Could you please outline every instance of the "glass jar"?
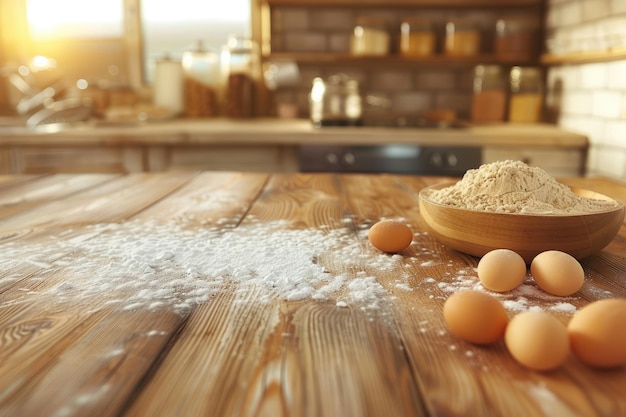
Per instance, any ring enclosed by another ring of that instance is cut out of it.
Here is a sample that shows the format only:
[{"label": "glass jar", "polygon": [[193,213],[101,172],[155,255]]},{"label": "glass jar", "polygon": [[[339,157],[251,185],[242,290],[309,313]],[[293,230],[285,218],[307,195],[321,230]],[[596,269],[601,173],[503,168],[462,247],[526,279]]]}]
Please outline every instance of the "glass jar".
[{"label": "glass jar", "polygon": [[541,72],[537,67],[524,67],[514,66],[510,72],[510,92],[508,120],[513,123],[536,123],[542,121],[543,93],[543,82]]},{"label": "glass jar", "polygon": [[453,56],[469,56],[478,54],[480,50],[481,34],[478,25],[473,21],[465,19],[451,19],[446,23],[445,30],[445,35],[444,50],[445,54]]},{"label": "glass jar", "polygon": [[188,117],[210,117],[219,115],[219,98],[221,87],[220,62],[219,54],[215,50],[206,49],[201,41],[198,41],[194,48],[184,52],[182,56],[182,62],[184,78],[185,100],[185,112]]},{"label": "glass jar", "polygon": [[389,52],[389,46],[390,40],[385,21],[379,17],[373,16],[363,16],[358,18],[352,34],[350,46],[351,53],[355,55],[387,55]]},{"label": "glass jar", "polygon": [[494,46],[494,51],[497,55],[504,56],[510,55],[522,57],[532,57],[536,50],[537,40],[537,23],[527,18],[519,17],[501,18],[496,23],[496,30]]},{"label": "glass jar", "polygon": [[507,85],[505,77],[501,67],[496,65],[480,65],[475,67],[474,76],[471,115],[472,113],[472,121],[479,123],[500,122],[504,121],[506,109]]},{"label": "glass jar", "polygon": [[412,16],[404,19],[400,26],[400,41],[399,50],[401,55],[410,57],[421,56],[429,56],[433,54],[435,47],[435,34],[433,30],[432,22],[426,19],[420,17]]},{"label": "glass jar", "polygon": [[230,37],[222,55],[222,67],[224,72],[223,76],[225,79],[224,115],[227,117],[238,118],[248,118],[255,116],[255,106],[257,94],[257,86],[260,75],[260,69],[258,48],[255,42],[248,38]]}]

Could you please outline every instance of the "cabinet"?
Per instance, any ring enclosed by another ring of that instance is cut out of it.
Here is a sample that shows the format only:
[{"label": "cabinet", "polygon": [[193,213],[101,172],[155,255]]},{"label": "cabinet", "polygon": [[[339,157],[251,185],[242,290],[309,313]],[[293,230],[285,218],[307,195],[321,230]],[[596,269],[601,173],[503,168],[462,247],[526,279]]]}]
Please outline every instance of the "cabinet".
[{"label": "cabinet", "polygon": [[113,147],[43,146],[16,146],[0,150],[0,174],[34,174],[63,172],[68,173],[114,173],[141,172],[143,168],[143,157],[141,148],[123,146]]}]

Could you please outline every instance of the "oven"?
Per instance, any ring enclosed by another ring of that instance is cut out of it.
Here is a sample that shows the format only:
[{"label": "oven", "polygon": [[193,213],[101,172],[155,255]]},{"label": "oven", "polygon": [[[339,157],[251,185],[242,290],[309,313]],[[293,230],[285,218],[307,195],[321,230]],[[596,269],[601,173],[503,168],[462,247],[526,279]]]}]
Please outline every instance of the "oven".
[{"label": "oven", "polygon": [[478,168],[482,162],[482,151],[480,147],[468,146],[427,146],[408,144],[348,145],[305,144],[300,146],[298,155],[301,172],[373,173],[383,173],[452,176],[460,177],[469,169]]}]

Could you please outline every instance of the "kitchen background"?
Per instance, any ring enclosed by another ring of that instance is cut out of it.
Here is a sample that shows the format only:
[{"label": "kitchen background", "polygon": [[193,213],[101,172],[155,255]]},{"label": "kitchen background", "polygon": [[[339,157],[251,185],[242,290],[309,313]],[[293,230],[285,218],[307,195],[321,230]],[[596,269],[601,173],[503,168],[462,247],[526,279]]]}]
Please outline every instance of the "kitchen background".
[{"label": "kitchen background", "polygon": [[[150,1],[124,0],[125,20],[114,22],[98,37],[98,48],[90,48],[94,40],[80,42],[67,39],[31,42],[24,15],[27,0],[0,0],[0,64],[7,65],[46,51],[55,56],[58,67],[64,69],[63,75],[72,79],[104,80],[117,87],[127,87],[144,98],[152,93],[150,87],[154,80],[154,61],[168,51],[176,58],[197,39],[203,39],[208,45],[219,49],[231,33],[253,37],[257,42],[265,64],[288,65],[296,61],[300,72],[297,82],[286,83],[260,95],[257,116],[308,118],[309,114],[309,94],[314,77],[343,73],[359,81],[360,92],[365,98],[364,111],[371,116],[382,117],[421,113],[436,109],[452,110],[462,120],[471,119],[474,67],[479,64],[498,64],[507,70],[514,65],[539,67],[545,74],[545,110],[543,120],[555,123],[566,129],[587,134],[591,144],[587,164],[587,174],[626,179],[626,0],[556,0],[516,2],[514,7],[507,6],[508,1],[467,1],[464,7],[446,6],[447,2],[429,2],[431,6],[412,9],[409,1],[399,2],[401,7],[376,6],[376,2],[342,2],[340,7],[326,0],[317,2],[271,1],[269,7],[261,0],[252,0],[251,7],[232,8],[239,13],[230,26],[219,27],[217,22],[205,24],[212,28],[204,33],[201,13],[192,6],[187,36],[180,41],[180,25],[176,33],[154,20],[148,25],[144,20]],[[479,23],[482,35],[478,57],[465,60],[426,59],[408,60],[398,59],[397,30],[389,31],[393,41],[388,57],[369,60],[348,59],[355,20],[365,15],[381,18],[391,27],[397,27],[408,14],[417,14],[435,23],[437,38],[434,54],[440,58],[443,47],[444,22],[457,18],[469,18]],[[538,24],[532,55],[496,57],[491,49],[494,42],[496,22],[501,18],[523,17]],[[0,108],[10,112],[11,90],[5,83],[0,83]],[[214,3],[212,11],[222,8]]]}]

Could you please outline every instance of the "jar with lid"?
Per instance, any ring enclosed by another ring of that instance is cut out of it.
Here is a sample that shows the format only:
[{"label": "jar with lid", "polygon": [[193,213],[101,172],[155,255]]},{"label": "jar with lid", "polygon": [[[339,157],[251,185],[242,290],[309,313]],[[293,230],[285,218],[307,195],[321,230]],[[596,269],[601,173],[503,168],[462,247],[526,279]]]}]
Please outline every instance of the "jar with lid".
[{"label": "jar with lid", "polygon": [[210,117],[219,115],[219,96],[221,88],[220,61],[219,54],[215,51],[204,47],[202,41],[198,41],[193,48],[184,52],[182,56],[182,62],[184,78],[185,108],[186,115],[189,117]]},{"label": "jar with lid", "polygon": [[351,38],[350,49],[352,54],[357,55],[385,55],[389,53],[390,39],[385,20],[376,16],[362,16],[357,19]]},{"label": "jar with lid", "polygon": [[449,20],[445,26],[445,35],[444,50],[445,54],[453,56],[469,56],[478,54],[480,52],[481,34],[479,26],[474,21],[467,19],[462,19],[458,18]]},{"label": "jar with lid", "polygon": [[472,116],[472,121],[479,123],[499,122],[504,121],[506,112],[507,85],[505,76],[501,67],[496,65],[480,65],[475,67],[474,74],[472,104],[471,112]]},{"label": "jar with lid", "polygon": [[537,35],[537,23],[529,18],[521,17],[510,17],[497,20],[494,47],[494,52],[498,55],[502,56],[531,57],[535,53],[538,44]]},{"label": "jar with lid", "polygon": [[239,118],[246,118],[253,117],[255,113],[258,81],[260,77],[260,69],[258,48],[255,42],[248,38],[232,37],[228,41],[222,55],[222,62],[223,76],[225,80],[224,114],[226,117]]},{"label": "jar with lid", "polygon": [[429,56],[433,54],[435,47],[435,34],[433,30],[433,26],[431,21],[417,16],[411,16],[404,19],[400,26],[400,41],[399,50],[401,55],[409,57]]},{"label": "jar with lid", "polygon": [[543,93],[543,82],[540,69],[535,67],[524,67],[514,66],[510,72],[510,92],[508,120],[513,123],[536,123],[542,121]]},{"label": "jar with lid", "polygon": [[349,77],[344,74],[337,74],[330,76],[326,82],[320,77],[314,78],[310,96],[310,114],[311,120],[314,126],[356,126],[361,124],[362,106],[358,81]]}]

